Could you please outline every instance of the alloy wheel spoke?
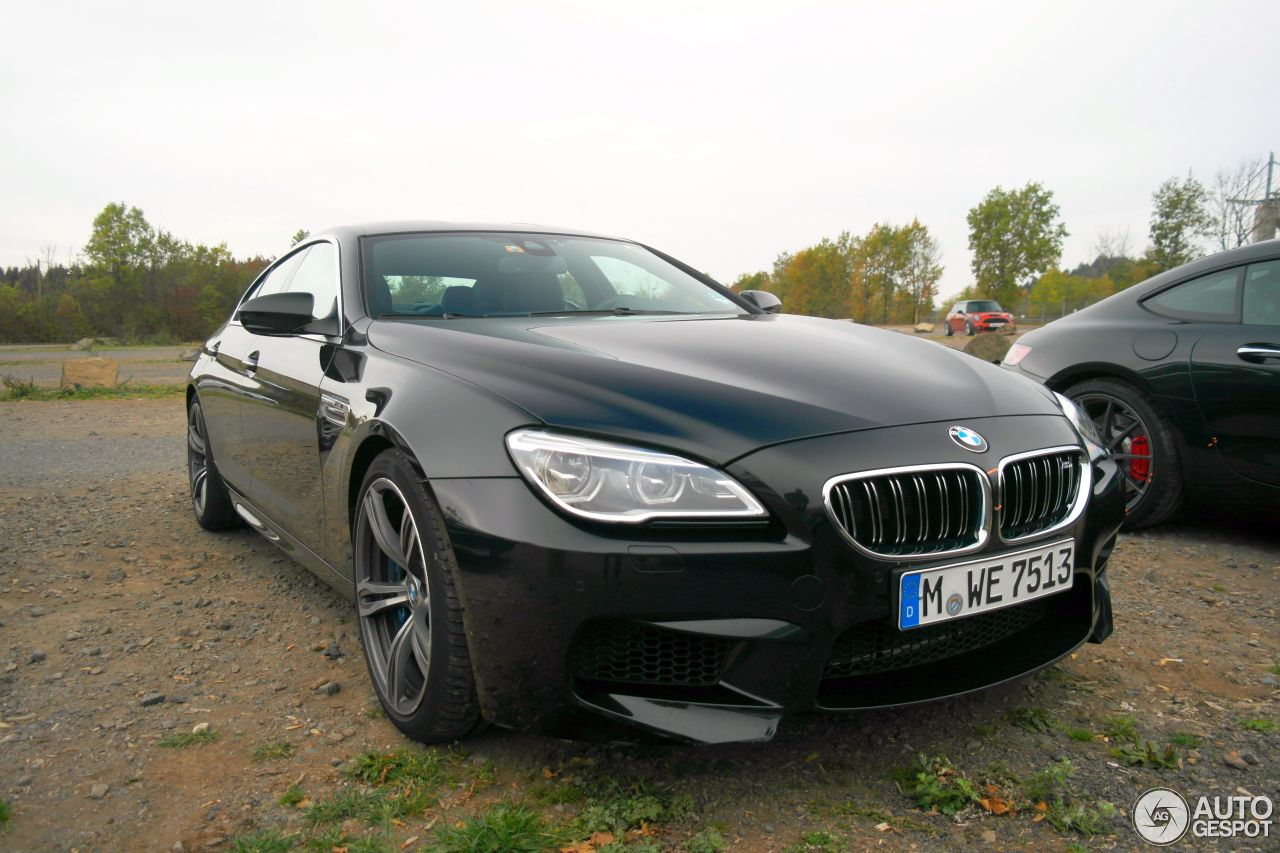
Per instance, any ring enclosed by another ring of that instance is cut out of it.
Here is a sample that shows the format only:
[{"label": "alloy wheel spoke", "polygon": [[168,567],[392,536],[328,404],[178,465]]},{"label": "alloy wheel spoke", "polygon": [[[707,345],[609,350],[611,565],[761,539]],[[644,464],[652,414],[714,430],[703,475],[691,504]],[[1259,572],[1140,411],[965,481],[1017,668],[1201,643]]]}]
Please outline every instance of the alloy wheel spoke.
[{"label": "alloy wheel spoke", "polygon": [[409,605],[407,591],[403,582],[398,583],[363,580],[357,584],[358,610],[361,617],[370,617],[386,611],[392,608]]},{"label": "alloy wheel spoke", "polygon": [[188,444],[190,449],[197,454],[202,456],[206,454],[207,450],[207,445],[205,441],[199,424],[193,420],[188,429]]},{"label": "alloy wheel spoke", "polygon": [[[417,690],[414,696],[407,695],[405,691],[409,684],[410,668],[413,664],[414,654],[414,621],[411,617],[398,631],[388,647],[388,681],[387,688],[391,699],[403,713],[409,713],[416,707],[422,694],[422,689]],[[425,688],[425,677],[421,687]]]},{"label": "alloy wheel spoke", "polygon": [[193,497],[197,503],[203,505],[208,482],[208,468],[202,465],[195,473],[192,482],[192,491]]},{"label": "alloy wheel spoke", "polygon": [[[419,669],[424,675],[428,672],[431,650],[431,643],[429,626],[422,626],[415,629],[412,634],[412,645]],[[419,625],[418,621],[414,621],[414,625]]]},{"label": "alloy wheel spoke", "polygon": [[418,545],[418,533],[412,515],[406,507],[404,511],[399,538],[400,550],[405,559],[398,562],[405,572],[411,574],[410,566],[415,550]]},{"label": "alloy wheel spoke", "polygon": [[1124,479],[1139,495],[1145,491],[1146,485],[1139,482],[1121,467],[1121,473]]},{"label": "alloy wheel spoke", "polygon": [[[388,517],[381,495],[376,489],[371,488],[366,495],[364,503],[365,514],[376,542],[388,559],[407,570],[409,562],[400,545],[401,534],[396,529]],[[411,523],[407,508],[405,508],[405,522]]]},{"label": "alloy wheel spoke", "polygon": [[1110,441],[1110,437],[1109,432],[1112,425],[1114,413],[1114,402],[1108,401],[1102,420],[1102,426],[1100,433],[1105,440]]}]

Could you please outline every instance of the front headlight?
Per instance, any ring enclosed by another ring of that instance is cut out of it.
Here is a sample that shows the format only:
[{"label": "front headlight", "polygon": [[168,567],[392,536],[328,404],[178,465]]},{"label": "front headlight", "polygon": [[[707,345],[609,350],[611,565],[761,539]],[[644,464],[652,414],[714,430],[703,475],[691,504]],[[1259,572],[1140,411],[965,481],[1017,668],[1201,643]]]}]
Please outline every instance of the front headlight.
[{"label": "front headlight", "polygon": [[1086,413],[1069,398],[1054,391],[1054,395],[1063,412],[1079,434],[1089,443],[1105,448],[1102,439],[1097,430],[1096,426]]},{"label": "front headlight", "polygon": [[636,447],[530,429],[512,431],[505,440],[520,473],[562,509],[575,515],[598,521],[622,523],[639,523],[658,518],[764,518],[767,511],[745,488],[724,473],[688,459]]}]

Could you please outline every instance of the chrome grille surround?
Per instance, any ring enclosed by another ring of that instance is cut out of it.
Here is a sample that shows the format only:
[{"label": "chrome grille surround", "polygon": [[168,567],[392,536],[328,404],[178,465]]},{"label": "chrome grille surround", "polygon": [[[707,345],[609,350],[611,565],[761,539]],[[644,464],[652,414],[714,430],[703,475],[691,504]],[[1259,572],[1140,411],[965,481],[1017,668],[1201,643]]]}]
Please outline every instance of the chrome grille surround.
[{"label": "chrome grille surround", "polygon": [[[1004,543],[1017,543],[1059,530],[1073,524],[1083,511],[1091,488],[1091,466],[1083,449],[1075,445],[1065,445],[1010,455],[1001,459],[997,474],[999,509],[998,535]],[[1071,459],[1074,463],[1065,468],[1062,463]]]},{"label": "chrome grille surround", "polygon": [[[846,541],[856,550],[874,558],[898,560],[967,554],[981,549],[991,536],[992,492],[990,479],[982,468],[968,463],[938,463],[863,471],[830,478],[823,486],[823,501],[829,517]],[[859,516],[864,518],[860,530]]]}]

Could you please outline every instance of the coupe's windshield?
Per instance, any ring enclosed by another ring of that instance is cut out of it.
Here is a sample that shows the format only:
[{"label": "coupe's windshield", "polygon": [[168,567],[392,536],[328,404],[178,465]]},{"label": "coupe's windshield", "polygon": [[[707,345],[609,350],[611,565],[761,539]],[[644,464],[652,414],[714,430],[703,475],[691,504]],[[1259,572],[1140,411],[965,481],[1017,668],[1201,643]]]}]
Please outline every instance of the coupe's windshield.
[{"label": "coupe's windshield", "polygon": [[969,313],[990,312],[1003,312],[1003,310],[998,302],[994,300],[974,300],[967,303],[967,308],[961,308]]},{"label": "coupe's windshield", "polygon": [[362,258],[366,303],[372,316],[475,317],[589,313],[646,314],[741,313],[745,311],[728,297],[638,245],[613,240],[528,233],[412,233],[364,238]]}]

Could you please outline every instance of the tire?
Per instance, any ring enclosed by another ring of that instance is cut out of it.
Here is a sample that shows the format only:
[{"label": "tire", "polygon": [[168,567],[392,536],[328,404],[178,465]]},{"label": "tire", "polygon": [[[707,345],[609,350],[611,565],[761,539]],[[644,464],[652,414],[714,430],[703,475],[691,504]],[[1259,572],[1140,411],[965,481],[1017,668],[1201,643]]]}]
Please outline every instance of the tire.
[{"label": "tire", "polygon": [[966,332],[968,336],[975,336],[975,329],[971,321],[966,321]]},{"label": "tire", "polygon": [[953,336],[954,333],[951,324],[950,319],[945,320],[944,336],[949,337]]},{"label": "tire", "polygon": [[1105,442],[1115,455],[1121,473],[1126,515],[1123,527],[1128,530],[1163,523],[1178,507],[1184,494],[1183,471],[1176,433],[1168,417],[1139,389],[1122,381],[1111,379],[1091,379],[1072,386],[1064,392],[1092,418]]},{"label": "tire", "polygon": [[359,630],[372,685],[388,718],[408,737],[427,743],[456,740],[475,730],[480,719],[473,674],[462,619],[462,606],[456,589],[456,562],[439,508],[406,453],[390,448],[374,459],[361,485],[352,526],[353,570]]},{"label": "tire", "polygon": [[202,406],[194,396],[188,408],[188,463],[189,485],[193,511],[199,526],[212,531],[224,530],[240,526],[240,519],[234,508],[226,486],[218,471],[212,452]]}]

